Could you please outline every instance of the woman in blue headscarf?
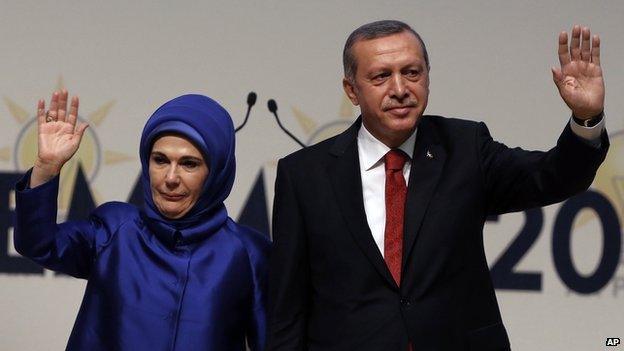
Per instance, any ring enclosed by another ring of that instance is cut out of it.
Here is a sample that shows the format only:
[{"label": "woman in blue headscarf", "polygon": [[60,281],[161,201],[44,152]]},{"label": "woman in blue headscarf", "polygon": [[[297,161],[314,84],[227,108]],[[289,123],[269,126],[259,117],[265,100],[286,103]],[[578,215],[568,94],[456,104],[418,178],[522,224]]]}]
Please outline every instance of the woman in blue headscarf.
[{"label": "woman in blue headscarf", "polygon": [[165,103],[148,119],[142,134],[140,145],[145,208],[139,209],[127,203],[111,202],[98,207],[87,220],[56,223],[59,176],[62,166],[76,153],[87,124],[77,122],[79,100],[74,96],[67,112],[67,91],[54,92],[47,114],[43,99],[38,104],[38,157],[34,166],[16,185],[16,222],[14,238],[16,250],[46,268],[88,280],[82,304],[67,346],[67,350],[245,350],[245,340],[252,350],[263,350],[265,338],[265,287],[269,241],[264,235],[237,224],[229,218],[223,202],[229,194],[235,177],[234,130],[230,116],[218,103],[202,95],[184,95]]}]

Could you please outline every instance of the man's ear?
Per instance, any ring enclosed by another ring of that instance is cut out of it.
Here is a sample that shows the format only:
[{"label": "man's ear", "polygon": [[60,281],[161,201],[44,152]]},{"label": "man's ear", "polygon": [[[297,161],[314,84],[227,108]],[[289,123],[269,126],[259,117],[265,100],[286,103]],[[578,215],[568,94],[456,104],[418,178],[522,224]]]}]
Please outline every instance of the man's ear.
[{"label": "man's ear", "polygon": [[356,88],[351,80],[345,77],[343,79],[343,88],[347,96],[350,100],[355,106],[359,105],[359,103],[356,93],[355,95],[355,90]]}]

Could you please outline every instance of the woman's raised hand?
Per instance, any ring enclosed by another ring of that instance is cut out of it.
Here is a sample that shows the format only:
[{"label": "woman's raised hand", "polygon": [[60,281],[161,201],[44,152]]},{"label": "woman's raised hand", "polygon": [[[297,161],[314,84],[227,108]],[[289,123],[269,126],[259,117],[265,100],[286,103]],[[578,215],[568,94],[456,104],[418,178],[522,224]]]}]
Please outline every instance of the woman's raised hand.
[{"label": "woman's raised hand", "polygon": [[50,104],[49,109],[46,113],[44,100],[39,100],[37,108],[38,138],[38,154],[31,176],[30,187],[33,188],[51,179],[60,173],[62,167],[77,151],[84,133],[89,125],[81,122],[77,124],[79,101],[78,97],[74,96],[71,100],[69,111],[67,110],[68,100],[68,92],[65,90],[53,92]]}]

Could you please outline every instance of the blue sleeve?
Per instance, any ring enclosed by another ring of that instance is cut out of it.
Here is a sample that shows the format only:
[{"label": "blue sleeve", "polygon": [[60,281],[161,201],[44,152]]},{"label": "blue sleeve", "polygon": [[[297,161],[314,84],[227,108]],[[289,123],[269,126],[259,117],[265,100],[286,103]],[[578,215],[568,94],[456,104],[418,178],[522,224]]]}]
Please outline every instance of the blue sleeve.
[{"label": "blue sleeve", "polygon": [[247,340],[251,351],[261,351],[265,349],[267,330],[267,315],[266,311],[267,293],[268,263],[268,258],[271,244],[266,236],[258,232],[248,230],[250,235],[248,239],[246,247],[253,276],[253,292],[249,322],[247,328]]},{"label": "blue sleeve", "polygon": [[99,208],[90,216],[89,220],[79,221],[70,221],[60,224],[56,224],[57,214],[57,199],[59,183],[58,176],[49,181],[34,188],[28,188],[31,171],[28,171],[16,185],[16,222],[14,230],[14,241],[15,249],[22,255],[27,257],[43,267],[79,278],[88,278],[99,247],[105,244],[110,238],[114,232],[99,214],[103,211]]}]

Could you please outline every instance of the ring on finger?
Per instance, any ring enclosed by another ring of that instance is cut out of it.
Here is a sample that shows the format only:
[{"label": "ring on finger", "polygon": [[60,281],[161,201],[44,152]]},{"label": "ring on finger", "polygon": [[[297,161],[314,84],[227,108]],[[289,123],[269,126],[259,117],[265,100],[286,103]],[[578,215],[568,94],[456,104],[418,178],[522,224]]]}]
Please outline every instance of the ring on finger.
[{"label": "ring on finger", "polygon": [[45,121],[49,123],[50,122],[56,121],[55,120],[54,118],[50,116],[50,111],[48,111],[47,110],[46,115]]}]

